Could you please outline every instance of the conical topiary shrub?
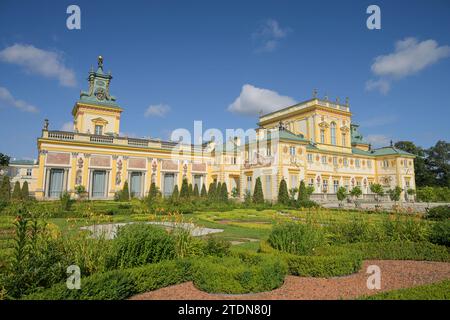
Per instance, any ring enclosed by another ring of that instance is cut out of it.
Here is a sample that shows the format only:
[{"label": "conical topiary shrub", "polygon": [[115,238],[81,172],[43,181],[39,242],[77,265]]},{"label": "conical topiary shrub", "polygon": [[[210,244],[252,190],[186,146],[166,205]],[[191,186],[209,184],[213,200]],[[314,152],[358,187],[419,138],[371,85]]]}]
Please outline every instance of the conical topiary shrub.
[{"label": "conical topiary shrub", "polygon": [[278,203],[285,205],[288,205],[289,201],[289,196],[287,188],[287,184],[285,180],[283,178],[280,182],[278,193]]},{"label": "conical topiary shrub", "polygon": [[205,197],[206,199],[208,195],[206,189],[205,185],[203,182],[200,194],[200,197],[204,199]]},{"label": "conical topiary shrub", "polygon": [[198,198],[200,196],[198,186],[199,185],[195,184],[193,192],[193,197]]},{"label": "conical topiary shrub", "polygon": [[21,189],[19,181],[16,181],[14,185],[14,187],[11,198],[14,200],[18,200],[22,199],[22,196]]},{"label": "conical topiary shrub", "polygon": [[223,202],[227,202],[228,200],[228,192],[226,183],[225,182],[221,184],[220,200]]},{"label": "conical topiary shrub", "polygon": [[189,189],[188,182],[186,178],[184,178],[182,182],[182,184],[180,192],[180,199],[185,199],[183,200],[189,199]]},{"label": "conical topiary shrub", "polygon": [[29,198],[29,192],[28,183],[29,182],[25,181],[22,186],[21,195],[22,195],[22,199],[24,200],[28,200]]},{"label": "conical topiary shrub", "polygon": [[0,201],[6,202],[10,201],[11,197],[11,185],[9,176],[7,176],[5,175],[2,180],[0,187]]},{"label": "conical topiary shrub", "polygon": [[264,196],[262,188],[262,185],[260,177],[259,176],[256,180],[253,195],[253,202],[257,204],[265,203],[264,202]]},{"label": "conical topiary shrub", "polygon": [[179,194],[178,185],[175,185],[173,191],[171,195],[171,200],[174,202],[178,201],[179,197]]},{"label": "conical topiary shrub", "polygon": [[119,201],[129,201],[130,199],[130,195],[129,190],[128,181],[125,181],[123,187],[122,191],[120,192]]}]

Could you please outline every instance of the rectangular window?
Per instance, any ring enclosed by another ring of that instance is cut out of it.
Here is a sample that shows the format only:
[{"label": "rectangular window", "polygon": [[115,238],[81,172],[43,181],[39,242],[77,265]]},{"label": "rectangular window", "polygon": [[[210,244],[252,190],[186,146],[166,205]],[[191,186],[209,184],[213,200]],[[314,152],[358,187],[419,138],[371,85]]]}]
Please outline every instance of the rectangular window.
[{"label": "rectangular window", "polygon": [[327,162],[327,157],[326,156],[322,156],[321,158],[322,162],[321,160],[322,164],[326,164]]},{"label": "rectangular window", "polygon": [[372,167],[372,163],[371,160],[367,160],[367,167],[370,168]]},{"label": "rectangular window", "polygon": [[28,168],[26,172],[26,176],[32,176],[32,169]]},{"label": "rectangular window", "polygon": [[99,125],[95,125],[95,134],[98,135],[102,135],[102,132],[103,126]]},{"label": "rectangular window", "polygon": [[143,181],[143,176],[142,172],[131,172],[130,177],[130,184],[129,188],[130,192],[130,195],[134,197],[141,197],[142,193]]},{"label": "rectangular window", "polygon": [[336,156],[334,156],[333,159],[333,165],[336,166],[338,165],[338,161]]},{"label": "rectangular window", "polygon": [[323,180],[323,192],[326,193],[328,188],[328,180]]},{"label": "rectangular window", "polygon": [[325,132],[324,130],[320,130],[320,142],[324,144],[325,142]]},{"label": "rectangular window", "polygon": [[360,159],[355,159],[355,165],[358,169],[360,166]]},{"label": "rectangular window", "polygon": [[343,160],[344,167],[348,167],[348,160],[349,159],[345,158]]},{"label": "rectangular window", "polygon": [[388,160],[384,160],[383,163],[383,167],[388,168],[389,167],[389,163]]},{"label": "rectangular window", "polygon": [[308,186],[310,187],[314,187],[314,180],[315,179],[311,178],[309,180]]},{"label": "rectangular window", "polygon": [[290,177],[290,188],[297,188],[298,186],[298,175],[294,174],[291,174]]},{"label": "rectangular window", "polygon": [[346,146],[346,134],[344,133],[342,133],[342,146]]},{"label": "rectangular window", "polygon": [[333,183],[333,187],[334,193],[337,193],[339,186],[339,180],[334,180]]},{"label": "rectangular window", "polygon": [[171,173],[165,173],[164,175],[163,186],[164,196],[167,197],[171,195],[174,189],[175,185],[175,174]]},{"label": "rectangular window", "polygon": [[313,155],[311,154],[307,154],[307,161],[311,163],[313,162]]},{"label": "rectangular window", "polygon": [[293,147],[291,146],[289,150],[290,150],[290,154],[291,156],[295,156],[296,152],[295,147]]},{"label": "rectangular window", "polygon": [[247,176],[247,190],[250,194],[252,191],[252,178],[251,176]]}]

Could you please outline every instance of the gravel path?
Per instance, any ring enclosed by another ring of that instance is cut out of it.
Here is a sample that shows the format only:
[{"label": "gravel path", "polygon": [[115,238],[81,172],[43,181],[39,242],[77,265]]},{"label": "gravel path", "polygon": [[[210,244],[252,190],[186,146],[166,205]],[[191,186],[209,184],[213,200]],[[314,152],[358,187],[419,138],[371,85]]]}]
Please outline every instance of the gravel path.
[{"label": "gravel path", "polygon": [[[450,278],[450,263],[417,261],[372,260],[368,260],[363,263],[363,267],[358,273],[348,276],[325,279],[321,278],[287,276],[283,285],[279,288],[269,292],[239,295],[211,294],[199,290],[190,282],[180,284],[133,296],[132,300],[174,300],[178,299],[189,300],[241,299],[256,300],[298,300],[321,299],[352,299],[364,295],[374,294],[379,292],[422,285],[441,281]],[[378,265],[381,270],[381,290],[368,290],[366,283],[369,276],[366,272],[368,265]]]}]

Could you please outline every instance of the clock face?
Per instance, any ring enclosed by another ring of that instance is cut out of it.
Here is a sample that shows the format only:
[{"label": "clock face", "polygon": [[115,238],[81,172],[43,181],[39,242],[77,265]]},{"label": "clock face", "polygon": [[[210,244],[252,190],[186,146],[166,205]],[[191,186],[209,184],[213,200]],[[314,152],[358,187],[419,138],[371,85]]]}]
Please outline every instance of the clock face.
[{"label": "clock face", "polygon": [[103,88],[98,88],[95,92],[95,94],[98,100],[104,100],[105,98],[105,92]]}]

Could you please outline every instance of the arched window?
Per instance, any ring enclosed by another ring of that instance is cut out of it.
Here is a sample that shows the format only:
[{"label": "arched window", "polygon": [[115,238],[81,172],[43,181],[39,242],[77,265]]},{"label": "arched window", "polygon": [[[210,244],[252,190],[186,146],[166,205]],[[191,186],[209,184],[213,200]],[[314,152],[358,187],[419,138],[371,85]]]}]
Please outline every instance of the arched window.
[{"label": "arched window", "polygon": [[331,122],[330,127],[330,131],[331,143],[332,145],[336,145],[336,124],[335,122]]}]

